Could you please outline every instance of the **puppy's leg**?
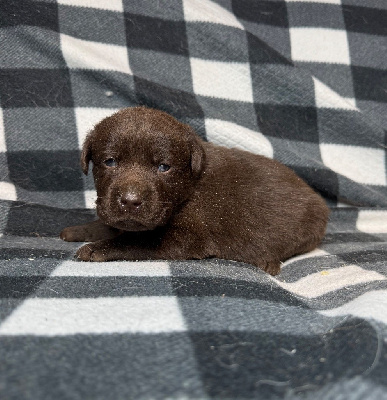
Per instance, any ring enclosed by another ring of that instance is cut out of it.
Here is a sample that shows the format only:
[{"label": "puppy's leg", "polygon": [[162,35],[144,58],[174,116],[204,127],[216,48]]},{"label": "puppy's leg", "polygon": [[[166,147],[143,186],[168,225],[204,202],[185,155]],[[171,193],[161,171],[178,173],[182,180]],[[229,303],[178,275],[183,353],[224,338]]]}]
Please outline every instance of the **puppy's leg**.
[{"label": "puppy's leg", "polygon": [[270,262],[266,262],[264,268],[263,266],[263,270],[273,276],[274,276],[280,273],[280,262],[276,261],[268,261]]},{"label": "puppy's leg", "polygon": [[79,248],[76,253],[75,257],[83,261],[92,261],[97,262],[119,260],[139,260],[160,259],[160,257],[152,247],[150,246],[139,245],[138,243],[131,243],[126,240],[122,240],[118,237],[113,239],[101,240],[93,243],[89,243]]},{"label": "puppy's leg", "polygon": [[76,226],[67,227],[61,231],[60,238],[63,240],[71,242],[93,242],[104,239],[110,239],[120,235],[121,231],[117,229],[111,227],[104,224],[99,220],[97,220],[87,224]]}]

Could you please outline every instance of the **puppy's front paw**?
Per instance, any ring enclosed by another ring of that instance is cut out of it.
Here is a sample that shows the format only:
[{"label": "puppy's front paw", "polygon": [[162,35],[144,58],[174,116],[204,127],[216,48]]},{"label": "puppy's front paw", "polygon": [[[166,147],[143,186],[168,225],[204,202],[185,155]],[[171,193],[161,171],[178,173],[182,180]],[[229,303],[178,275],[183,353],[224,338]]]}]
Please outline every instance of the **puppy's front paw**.
[{"label": "puppy's front paw", "polygon": [[70,226],[68,227],[63,229],[59,236],[61,239],[66,241],[67,242],[83,242],[83,236],[84,238],[83,232],[80,231],[79,227],[75,226]]},{"label": "puppy's front paw", "polygon": [[120,235],[121,231],[112,227],[103,224],[100,220],[97,220],[92,222],[82,225],[68,227],[62,230],[60,237],[63,240],[71,242],[94,242],[100,240],[105,240],[110,239],[116,237]]},{"label": "puppy's front paw", "polygon": [[83,226],[76,226],[68,227],[62,230],[60,234],[60,238],[65,241],[72,242],[78,242],[87,241],[89,235],[86,227],[82,225]]},{"label": "puppy's front paw", "polygon": [[109,259],[109,249],[107,249],[97,243],[89,243],[79,248],[75,255],[76,258],[83,261],[101,262],[110,260]]}]

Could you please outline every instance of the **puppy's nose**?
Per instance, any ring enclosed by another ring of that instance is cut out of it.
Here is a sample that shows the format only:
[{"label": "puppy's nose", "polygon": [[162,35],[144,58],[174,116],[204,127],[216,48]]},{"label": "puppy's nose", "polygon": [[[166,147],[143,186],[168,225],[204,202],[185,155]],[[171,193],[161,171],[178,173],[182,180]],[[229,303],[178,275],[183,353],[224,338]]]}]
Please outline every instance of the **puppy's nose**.
[{"label": "puppy's nose", "polygon": [[130,192],[126,192],[128,193],[123,194],[120,199],[121,206],[132,210],[138,209],[141,206],[142,202],[140,195],[136,193]]}]

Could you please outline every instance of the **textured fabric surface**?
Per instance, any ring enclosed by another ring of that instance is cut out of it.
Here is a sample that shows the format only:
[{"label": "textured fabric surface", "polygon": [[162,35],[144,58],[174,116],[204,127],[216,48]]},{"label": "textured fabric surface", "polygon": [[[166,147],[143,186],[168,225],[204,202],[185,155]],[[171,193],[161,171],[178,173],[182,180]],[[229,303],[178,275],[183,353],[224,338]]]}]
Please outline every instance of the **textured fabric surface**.
[{"label": "textured fabric surface", "polygon": [[[112,0],[0,1],[0,399],[145,399],[154,398],[291,399],[387,399],[387,261],[386,94],[387,4],[382,0],[174,0],[152,1]],[[327,235],[317,251],[287,261],[276,278],[245,264],[225,260],[82,263],[72,259],[79,244],[62,242],[57,237],[63,227],[93,220],[95,194],[92,178],[82,176],[78,158],[84,137],[96,122],[120,108],[142,104],[160,109],[193,126],[204,139],[230,147],[239,147],[274,158],[288,165],[324,196],[332,209]]]}]

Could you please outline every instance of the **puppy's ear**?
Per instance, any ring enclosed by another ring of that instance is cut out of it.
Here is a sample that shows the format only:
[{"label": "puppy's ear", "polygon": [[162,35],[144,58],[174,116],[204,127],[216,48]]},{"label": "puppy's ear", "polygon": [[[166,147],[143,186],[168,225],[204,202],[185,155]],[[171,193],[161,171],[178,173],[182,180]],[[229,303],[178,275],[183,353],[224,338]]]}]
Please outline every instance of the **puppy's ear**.
[{"label": "puppy's ear", "polygon": [[83,144],[82,152],[80,162],[81,160],[81,167],[84,174],[87,175],[88,173],[88,168],[90,160],[91,160],[92,152],[91,146],[92,142],[91,137],[93,133],[93,131],[89,133],[88,134]]},{"label": "puppy's ear", "polygon": [[202,140],[200,138],[190,126],[185,125],[186,132],[187,132],[190,144],[191,152],[191,170],[194,178],[199,178],[204,168],[205,162],[205,152],[202,144]]}]

